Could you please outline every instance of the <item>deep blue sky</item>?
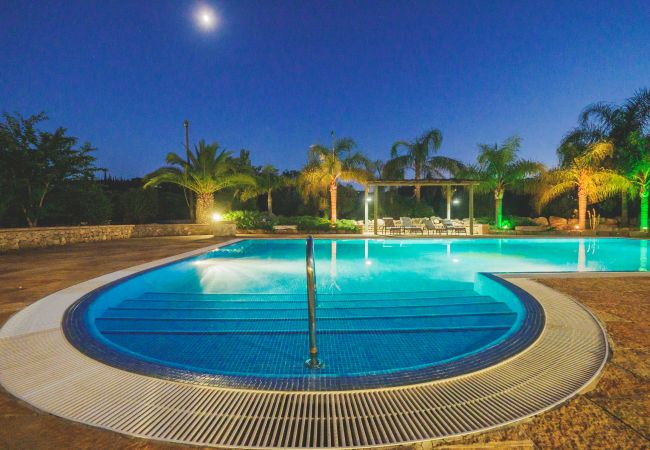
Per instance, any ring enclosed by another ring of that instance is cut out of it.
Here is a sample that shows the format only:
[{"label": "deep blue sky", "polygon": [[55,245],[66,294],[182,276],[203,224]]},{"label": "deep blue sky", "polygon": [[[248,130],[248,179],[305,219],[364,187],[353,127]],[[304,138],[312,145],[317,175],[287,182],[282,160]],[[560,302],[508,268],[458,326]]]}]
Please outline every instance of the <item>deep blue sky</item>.
[{"label": "deep blue sky", "polygon": [[640,87],[650,86],[650,1],[425,1],[210,1],[223,20],[216,33],[200,33],[193,20],[197,1],[0,0],[0,110],[28,114],[43,110],[51,117],[50,126],[66,125],[70,133],[97,146],[99,163],[118,176],[139,176],[161,165],[168,150],[181,150],[184,118],[191,120],[191,139],[217,140],[228,149],[248,148],[256,164],[272,163],[282,168],[300,168],[310,143],[328,143],[330,128],[339,136],[351,136],[371,158],[386,158],[392,141],[411,138],[432,127],[443,130],[442,154],[473,160],[478,142],[494,143],[516,132],[523,137],[523,156],[555,164],[555,149],[562,135],[575,124],[579,111],[591,101],[622,101]]}]

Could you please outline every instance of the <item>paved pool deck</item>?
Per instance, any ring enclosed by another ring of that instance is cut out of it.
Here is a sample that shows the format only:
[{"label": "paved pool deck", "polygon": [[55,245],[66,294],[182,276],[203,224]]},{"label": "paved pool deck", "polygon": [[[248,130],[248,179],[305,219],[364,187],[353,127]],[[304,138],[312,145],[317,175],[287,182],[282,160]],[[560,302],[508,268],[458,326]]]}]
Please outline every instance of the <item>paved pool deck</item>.
[{"label": "paved pool deck", "polygon": [[[498,430],[449,441],[402,447],[414,448],[650,448],[650,310],[650,277],[590,278],[543,279],[542,283],[573,296],[591,309],[607,327],[612,348],[612,357],[595,389],[572,400],[560,407],[526,422]],[[221,242],[228,239],[200,237],[137,239],[84,244],[13,252],[0,255],[0,325],[22,308],[51,293],[102,274]],[[141,449],[183,448],[183,446],[136,439],[70,422],[35,410],[4,392],[0,392],[0,448],[17,449],[118,448]]]}]

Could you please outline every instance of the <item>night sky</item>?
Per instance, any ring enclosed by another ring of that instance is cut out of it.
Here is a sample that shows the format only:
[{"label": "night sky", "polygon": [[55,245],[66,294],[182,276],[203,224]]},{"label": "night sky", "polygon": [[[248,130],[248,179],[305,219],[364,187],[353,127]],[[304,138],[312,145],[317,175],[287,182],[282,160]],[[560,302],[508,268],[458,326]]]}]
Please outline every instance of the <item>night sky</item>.
[{"label": "night sky", "polygon": [[392,141],[412,138],[433,126],[443,131],[442,154],[467,160],[474,159],[478,142],[495,143],[517,132],[523,139],[523,156],[555,164],[555,149],[563,134],[574,125],[581,108],[597,100],[620,102],[642,87],[650,87],[650,1],[423,1],[216,1],[208,3],[219,15],[220,25],[210,32],[199,29],[195,17],[200,1],[0,0],[0,110],[28,115],[44,110],[51,118],[48,126],[66,125],[70,133],[98,147],[98,162],[116,176],[141,176],[162,164],[167,151],[182,151],[184,118],[191,121],[191,139],[217,140],[228,149],[248,148],[256,165],[271,163],[283,169],[302,167],[308,146],[314,142],[329,143],[329,131],[352,137],[372,159],[387,159]]}]

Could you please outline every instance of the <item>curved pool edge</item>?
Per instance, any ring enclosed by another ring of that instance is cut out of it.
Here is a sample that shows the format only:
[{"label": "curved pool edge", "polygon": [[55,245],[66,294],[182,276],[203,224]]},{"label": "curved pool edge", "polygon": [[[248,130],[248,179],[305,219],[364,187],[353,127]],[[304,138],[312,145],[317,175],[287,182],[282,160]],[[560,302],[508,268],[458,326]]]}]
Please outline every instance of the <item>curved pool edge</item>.
[{"label": "curved pool edge", "polygon": [[[65,298],[78,299],[84,289],[80,284],[48,296],[15,314],[0,330],[0,384],[13,395],[41,410],[70,420],[136,437],[172,442],[233,448],[378,447],[454,437],[505,426],[556,407],[589,387],[598,378],[608,358],[609,350],[605,329],[588,308],[567,296],[527,278],[545,276],[536,274],[491,274],[516,286],[537,299],[547,313],[547,325],[536,341],[525,350],[491,367],[452,378],[413,385],[371,390],[303,392],[259,391],[202,386],[144,376],[105,365],[82,354],[66,340],[60,326]],[[90,288],[133,273],[236,242],[236,240],[134,267],[88,281]],[[546,276],[572,276],[565,272]]]}]

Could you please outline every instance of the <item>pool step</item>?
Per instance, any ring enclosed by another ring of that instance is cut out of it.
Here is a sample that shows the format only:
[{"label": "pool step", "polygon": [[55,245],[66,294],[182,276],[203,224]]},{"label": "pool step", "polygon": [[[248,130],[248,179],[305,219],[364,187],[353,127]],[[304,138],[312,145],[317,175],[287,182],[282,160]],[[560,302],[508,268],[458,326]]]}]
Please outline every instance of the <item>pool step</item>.
[{"label": "pool step", "polygon": [[[172,308],[130,307],[121,306],[109,309],[101,316],[105,318],[114,318],[127,317],[149,319],[159,318],[164,319],[227,319],[236,320],[274,318],[284,319],[299,318],[304,318],[308,315],[306,308],[247,308],[200,308],[195,306],[188,308]],[[389,319],[397,317],[410,317],[452,314],[475,315],[513,312],[506,304],[501,302],[487,301],[482,303],[464,304],[453,304],[405,306],[361,307],[348,308],[342,307],[334,308],[318,307],[318,319],[383,317]]]},{"label": "pool step", "polygon": [[[269,329],[251,330],[223,330],[219,329],[209,330],[202,330],[191,329],[185,330],[179,329],[161,330],[139,329],[108,329],[102,332],[102,334],[109,335],[195,335],[239,335],[243,336],[250,335],[303,335],[307,336],[308,332],[304,330],[297,329],[267,330]],[[349,335],[356,334],[394,334],[397,339],[402,334],[419,333],[463,333],[464,336],[474,333],[497,332],[505,332],[511,327],[507,326],[486,326],[460,327],[442,326],[440,327],[385,329],[325,329],[319,330],[319,335],[345,334]]]},{"label": "pool step", "polygon": [[[126,300],[119,304],[117,308],[166,309],[207,309],[230,310],[246,310],[250,309],[261,310],[304,310],[306,306],[306,296],[300,300],[288,301],[271,300],[264,302],[256,301],[231,301],[209,300],[198,301],[186,300]],[[385,299],[351,300],[333,300],[318,296],[318,310],[333,309],[394,308],[407,307],[430,306],[465,305],[493,303],[498,303],[492,297],[475,295],[474,296],[452,297],[395,299],[391,302]]]},{"label": "pool step", "polygon": [[[126,317],[112,318],[100,317],[95,322],[101,333],[118,332],[156,332],[160,333],[183,332],[265,333],[300,332],[307,330],[307,318],[280,318],[186,319]],[[349,332],[373,330],[378,333],[389,331],[422,330],[433,330],[450,328],[467,330],[486,327],[508,328],[513,325],[517,315],[511,311],[506,313],[425,315],[394,317],[355,317],[319,318],[318,331],[344,331]]]},{"label": "pool step", "polygon": [[[299,293],[194,293],[170,292],[147,292],[132,300],[168,300],[198,301],[247,302],[258,301],[265,302],[269,301],[304,302],[307,292]],[[351,293],[339,293],[335,294],[325,293],[317,293],[319,300],[328,301],[361,301],[371,299],[376,301],[381,300],[395,300],[415,298],[448,298],[477,296],[476,292],[470,289],[461,289],[457,290],[422,291],[406,292]]]}]

